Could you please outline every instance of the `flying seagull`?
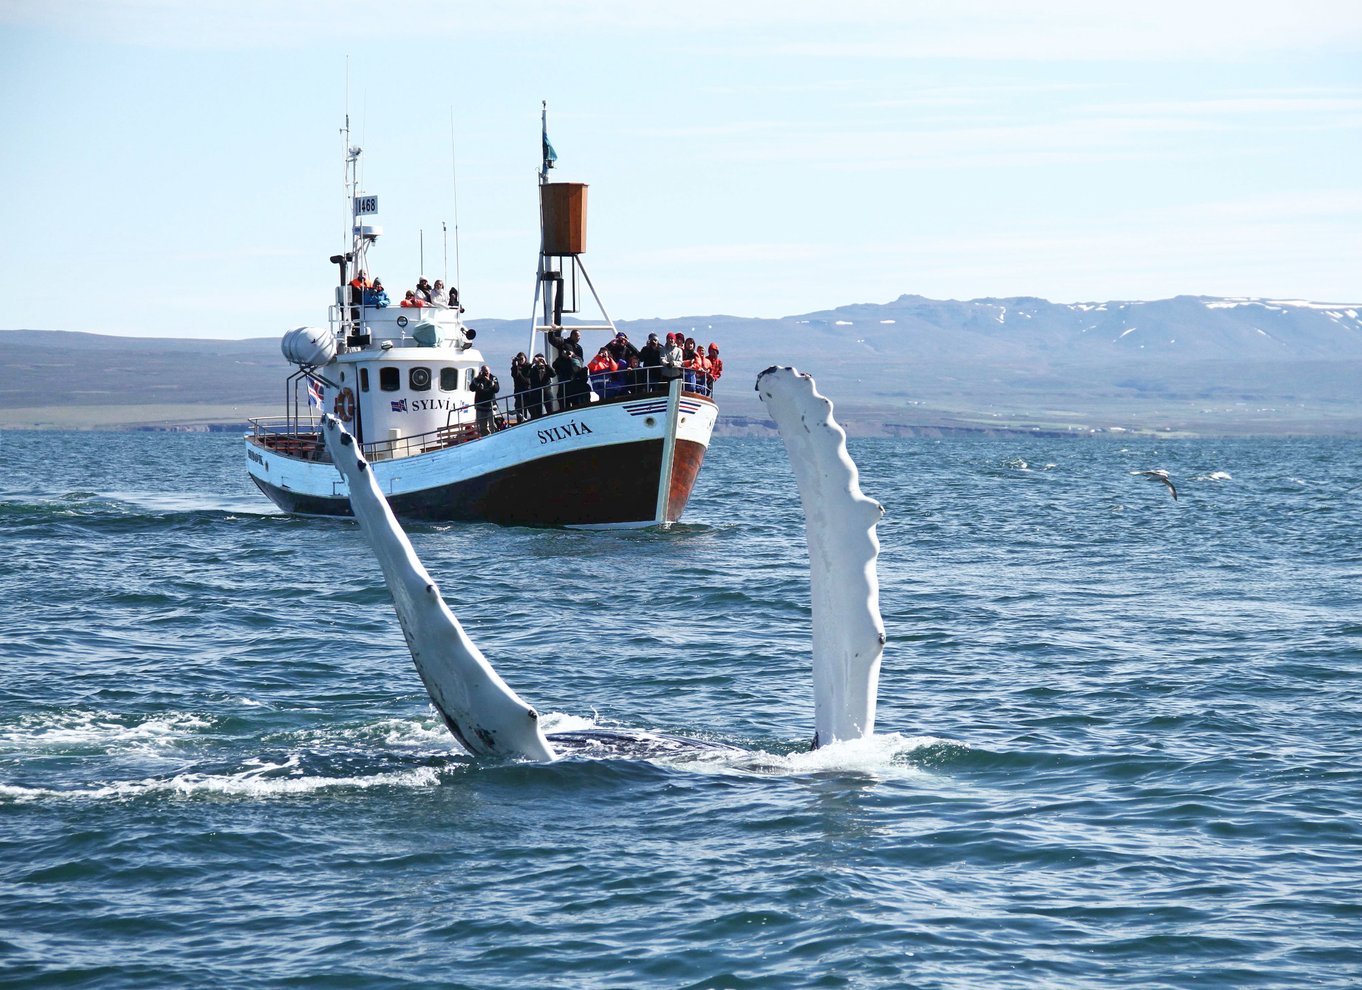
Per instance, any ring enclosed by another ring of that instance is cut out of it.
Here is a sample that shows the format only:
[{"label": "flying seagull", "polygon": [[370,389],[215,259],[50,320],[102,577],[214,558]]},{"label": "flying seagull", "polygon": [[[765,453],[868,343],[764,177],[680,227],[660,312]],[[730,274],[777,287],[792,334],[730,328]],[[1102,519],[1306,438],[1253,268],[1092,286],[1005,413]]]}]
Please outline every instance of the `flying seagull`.
[{"label": "flying seagull", "polygon": [[1149,470],[1130,472],[1133,474],[1149,477],[1158,480],[1168,488],[1174,500],[1178,500],[1178,494],[1176,489],[1170,479],[1167,470],[1157,469],[1155,470]]}]

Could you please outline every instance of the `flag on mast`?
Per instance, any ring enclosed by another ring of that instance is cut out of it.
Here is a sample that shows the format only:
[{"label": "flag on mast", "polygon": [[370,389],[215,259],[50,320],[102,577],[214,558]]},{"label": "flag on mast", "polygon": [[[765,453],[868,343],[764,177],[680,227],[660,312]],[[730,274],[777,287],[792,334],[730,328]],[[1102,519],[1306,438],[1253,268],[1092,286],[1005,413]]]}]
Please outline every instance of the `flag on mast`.
[{"label": "flag on mast", "polygon": [[544,166],[545,170],[553,168],[557,158],[557,154],[550,142],[547,133],[546,119],[543,125],[542,145]]}]

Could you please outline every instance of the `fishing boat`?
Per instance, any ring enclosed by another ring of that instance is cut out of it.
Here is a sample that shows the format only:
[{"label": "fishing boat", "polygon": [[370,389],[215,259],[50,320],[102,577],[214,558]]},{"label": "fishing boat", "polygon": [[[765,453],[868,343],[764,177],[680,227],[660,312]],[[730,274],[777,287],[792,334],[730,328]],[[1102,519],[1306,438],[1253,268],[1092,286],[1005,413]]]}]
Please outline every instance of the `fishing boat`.
[{"label": "fishing boat", "polygon": [[[362,150],[351,145],[346,127],[346,190],[352,223],[349,250],[330,259],[340,269],[325,327],[300,327],[284,334],[280,348],[294,369],[285,380],[285,416],[253,419],[245,439],[246,470],[262,492],[286,513],[338,516],[351,514],[347,484],[328,456],[319,429],[323,410],[337,416],[356,438],[394,512],[400,517],[434,521],[478,520],[513,525],[613,528],[667,527],[681,518],[702,464],[718,412],[707,376],[669,367],[652,367],[551,383],[538,392],[515,397],[507,386],[492,400],[475,396],[476,377],[487,360],[475,344],[476,330],[464,323],[457,294],[428,306],[389,305],[370,280],[370,256],[383,230],[371,222],[378,211],[377,196],[359,190],[357,163]],[[618,333],[584,267],[587,184],[548,181],[556,159],[545,124],[539,187],[541,220],[538,271],[526,354],[545,353],[550,361],[575,330],[590,356],[592,336],[606,344]]]}]

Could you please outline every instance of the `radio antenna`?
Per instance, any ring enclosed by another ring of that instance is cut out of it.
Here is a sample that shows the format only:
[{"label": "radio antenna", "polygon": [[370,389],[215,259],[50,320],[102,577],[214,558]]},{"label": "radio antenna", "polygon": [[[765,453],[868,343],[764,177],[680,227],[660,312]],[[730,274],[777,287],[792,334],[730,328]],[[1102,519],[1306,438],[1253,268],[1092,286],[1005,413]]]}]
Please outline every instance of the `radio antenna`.
[{"label": "radio antenna", "polygon": [[[454,287],[458,288],[462,286],[460,258],[457,183],[457,164],[455,146],[454,114],[452,104],[450,110],[451,162],[451,173],[453,192],[453,212],[456,270]],[[446,284],[448,288],[447,271],[446,273]]]}]

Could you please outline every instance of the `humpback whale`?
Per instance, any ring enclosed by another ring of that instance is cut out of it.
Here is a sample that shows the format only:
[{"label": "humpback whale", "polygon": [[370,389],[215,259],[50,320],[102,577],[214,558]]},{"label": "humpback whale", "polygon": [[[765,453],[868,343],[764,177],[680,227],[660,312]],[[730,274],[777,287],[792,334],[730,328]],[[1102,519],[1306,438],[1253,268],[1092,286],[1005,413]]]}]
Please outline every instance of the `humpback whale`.
[{"label": "humpback whale", "polygon": [[[815,722],[814,747],[873,734],[880,663],[885,639],[878,601],[876,525],[884,512],[880,504],[860,492],[857,468],[847,452],[845,433],[833,417],[832,403],[818,392],[812,378],[792,368],[772,367],[758,375],[756,388],[775,420],[794,469],[806,521],[812,598]],[[357,444],[336,418],[327,414],[321,423],[324,442],[333,462],[348,484],[353,513],[378,560],[414,663],[437,711],[460,744],[472,755],[543,761],[557,759],[559,752],[595,743],[632,740],[628,733],[543,733],[536,711],[502,680],[448,607],[391,510]],[[663,748],[686,745],[713,750],[715,743],[669,738]],[[658,745],[658,736],[645,734],[639,741]]]}]

